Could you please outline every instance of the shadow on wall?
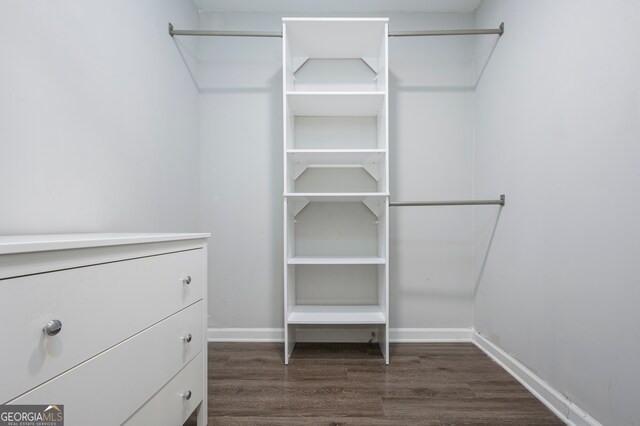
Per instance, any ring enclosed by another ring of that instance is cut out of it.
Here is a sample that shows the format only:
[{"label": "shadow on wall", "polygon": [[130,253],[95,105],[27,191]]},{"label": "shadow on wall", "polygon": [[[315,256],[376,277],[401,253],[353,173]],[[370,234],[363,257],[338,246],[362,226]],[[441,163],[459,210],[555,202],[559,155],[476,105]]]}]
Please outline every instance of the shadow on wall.
[{"label": "shadow on wall", "polygon": [[[271,112],[270,122],[273,127],[270,133],[272,136],[270,154],[267,160],[271,169],[269,173],[269,190],[272,195],[269,199],[269,211],[274,212],[271,218],[271,223],[268,230],[268,241],[272,241],[272,249],[269,253],[269,263],[274,270],[271,277],[279,277],[272,284],[277,291],[269,292],[271,299],[268,306],[281,306],[274,312],[281,313],[284,309],[284,301],[281,290],[285,272],[283,262],[284,240],[284,226],[283,222],[284,204],[282,197],[284,191],[282,174],[284,166],[283,127],[283,71],[282,68],[269,79]],[[285,322],[282,316],[275,321]]]},{"label": "shadow on wall", "polygon": [[[399,156],[397,151],[400,147],[396,142],[398,138],[397,122],[398,118],[398,100],[397,95],[398,79],[396,75],[389,70],[388,77],[388,121],[389,125],[388,132],[388,144],[389,151],[395,154],[389,157],[389,179],[392,176],[397,176],[396,172],[399,168],[398,160]],[[389,184],[389,188],[390,194],[394,194],[397,190],[395,179],[390,179]]]},{"label": "shadow on wall", "polygon": [[188,39],[179,39],[175,37],[172,37],[173,41],[180,56],[185,66],[194,85],[199,92],[200,89],[197,78],[197,73],[195,70],[198,64],[197,47],[197,42],[194,38]]},{"label": "shadow on wall", "polygon": [[[399,304],[397,310],[420,306],[432,307],[442,302],[449,306],[459,307],[471,303],[473,279],[471,257],[471,226],[467,232],[456,230],[450,235],[438,230],[442,222],[448,230],[459,220],[465,221],[471,218],[469,210],[455,210],[450,217],[441,207],[420,207],[407,209],[391,207],[389,217],[390,281],[393,285],[392,302]],[[418,124],[422,112],[413,110],[416,106],[431,105],[428,93],[447,94],[472,94],[474,89],[464,84],[455,85],[447,84],[401,85],[401,80],[395,72],[389,72],[389,117],[390,171],[390,187],[391,201],[410,199],[428,199],[443,191],[415,181],[416,177],[423,172],[417,164],[402,164],[408,160],[424,154],[424,146],[430,139],[422,140],[422,135],[407,131],[407,121],[413,121],[413,129],[422,127]],[[407,95],[415,94],[426,94],[426,98],[419,95],[420,102],[416,104],[407,101]],[[407,120],[407,113],[413,118]],[[445,132],[444,137],[451,136]],[[411,228],[421,230],[415,232]]]},{"label": "shadow on wall", "polygon": [[478,39],[476,50],[479,54],[474,59],[474,69],[478,70],[471,85],[400,85],[398,77],[390,70],[389,78],[390,111],[394,111],[391,107],[391,103],[394,93],[402,92],[429,93],[447,93],[474,92],[480,82],[485,70],[490,62],[496,48],[501,37],[497,36],[492,39]]},{"label": "shadow on wall", "polygon": [[[268,61],[253,66],[253,73],[237,75],[233,66],[245,66],[244,56],[229,64],[201,63],[197,73],[190,66],[188,52],[181,51],[189,47],[176,40],[176,46],[205,106],[201,111],[201,119],[207,122],[208,135],[201,135],[202,143],[217,145],[218,158],[202,158],[204,168],[222,168],[228,171],[228,183],[221,184],[225,189],[221,197],[206,192],[202,195],[210,201],[202,203],[208,211],[203,212],[208,232],[213,232],[210,217],[224,217],[237,224],[248,221],[241,234],[246,241],[241,245],[226,232],[220,233],[210,241],[209,260],[209,287],[222,295],[229,295],[229,301],[223,298],[208,307],[210,311],[224,311],[232,324],[245,321],[231,301],[240,292],[253,293],[260,298],[259,306],[249,319],[274,328],[283,322],[282,280],[284,275],[282,258],[283,248],[283,195],[282,92],[283,77],[280,59],[277,63]],[[241,268],[230,267],[216,268],[222,260],[215,253],[223,251],[225,259],[252,257],[259,260]],[[229,120],[210,116],[209,103],[213,103]],[[226,167],[232,160],[244,156],[246,161],[239,167]],[[220,315],[210,327],[224,327],[229,325],[221,322]],[[235,282],[240,282],[243,288],[232,289]],[[213,177],[209,177],[208,185],[214,186]],[[207,53],[217,58],[217,50]],[[244,246],[243,253],[232,253]],[[232,97],[238,102],[225,103]],[[214,76],[220,70],[221,79]],[[244,183],[233,184],[234,179]],[[228,51],[221,48],[220,55]],[[246,324],[249,328],[257,324]],[[236,125],[243,127],[235,130]]]},{"label": "shadow on wall", "polygon": [[482,280],[489,256],[494,239],[498,226],[503,207],[501,205],[496,214],[486,247],[482,256],[482,261],[474,284],[474,288],[473,295],[475,300]]},{"label": "shadow on wall", "polygon": [[194,85],[200,94],[208,94],[247,93],[269,93],[278,97],[281,104],[282,100],[282,71],[268,79],[269,84],[265,86],[255,87],[240,86],[238,87],[201,87],[198,80],[196,66],[197,68],[198,59],[196,55],[195,50],[190,44],[185,42],[181,39],[174,37],[173,38],[177,50]]},{"label": "shadow on wall", "polygon": [[[396,111],[397,103],[397,96],[394,95],[400,92],[431,93],[449,93],[472,92],[475,90],[475,85],[430,85],[426,84],[422,85],[403,85],[399,84],[400,80],[394,72],[389,71],[389,119],[390,123],[396,122],[396,118],[391,115]],[[392,129],[390,126],[390,142],[395,139],[392,138]]]},{"label": "shadow on wall", "polygon": [[[501,37],[497,35],[493,41],[485,41],[483,44],[485,45],[476,49],[476,51],[481,51],[488,52],[484,55],[481,55],[474,59],[474,63],[480,63],[474,67],[478,70],[473,89],[475,91],[483,75],[485,70],[491,59]],[[484,56],[484,59],[481,57]],[[479,43],[475,44],[478,45]]]},{"label": "shadow on wall", "polygon": [[[267,100],[269,115],[269,119],[259,121],[269,123],[269,130],[253,142],[267,144],[266,150],[266,155],[258,159],[263,181],[261,185],[271,195],[259,198],[265,202],[253,206],[252,211],[256,222],[262,225],[255,239],[266,243],[257,242],[255,246],[267,260],[259,273],[264,281],[256,284],[271,289],[262,293],[267,299],[263,301],[263,306],[269,306],[268,315],[275,312],[277,316],[263,320],[269,324],[281,324],[284,320],[280,314],[283,312],[282,281],[284,276],[283,255],[284,246],[283,213],[284,206],[282,196],[284,191],[282,175],[283,171],[283,112],[282,87],[283,77],[281,67],[277,72],[267,79],[265,86],[257,87],[203,87],[199,89],[200,94],[205,95],[228,94],[263,94]],[[223,205],[221,201],[217,208],[224,209],[233,209],[238,207]],[[245,198],[250,199],[257,194],[247,193]],[[224,283],[228,281],[228,277],[220,277]],[[251,126],[250,119],[246,124]],[[233,245],[222,243],[229,247]],[[267,252],[263,251],[267,246]],[[245,253],[237,253],[241,256]]]}]

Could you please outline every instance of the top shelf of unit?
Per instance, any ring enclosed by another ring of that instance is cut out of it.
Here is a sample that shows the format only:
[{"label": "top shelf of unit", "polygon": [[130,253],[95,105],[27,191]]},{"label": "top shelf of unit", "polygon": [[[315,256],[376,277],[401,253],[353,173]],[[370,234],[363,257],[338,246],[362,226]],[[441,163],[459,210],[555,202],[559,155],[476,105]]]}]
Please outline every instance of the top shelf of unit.
[{"label": "top shelf of unit", "polygon": [[333,58],[354,58],[381,57],[383,42],[386,37],[386,26],[389,18],[283,18],[285,33],[290,57]]}]

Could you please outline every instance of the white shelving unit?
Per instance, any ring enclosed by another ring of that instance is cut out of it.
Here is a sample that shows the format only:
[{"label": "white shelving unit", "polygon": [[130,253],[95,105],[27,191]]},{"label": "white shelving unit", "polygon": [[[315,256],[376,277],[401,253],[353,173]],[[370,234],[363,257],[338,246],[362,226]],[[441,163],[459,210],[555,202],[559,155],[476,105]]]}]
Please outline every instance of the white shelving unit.
[{"label": "white shelving unit", "polygon": [[296,330],[305,327],[352,325],[373,327],[385,361],[389,363],[388,324],[388,219],[389,200],[388,115],[388,18],[283,18],[284,198],[284,239],[285,363],[289,363],[296,341]]}]

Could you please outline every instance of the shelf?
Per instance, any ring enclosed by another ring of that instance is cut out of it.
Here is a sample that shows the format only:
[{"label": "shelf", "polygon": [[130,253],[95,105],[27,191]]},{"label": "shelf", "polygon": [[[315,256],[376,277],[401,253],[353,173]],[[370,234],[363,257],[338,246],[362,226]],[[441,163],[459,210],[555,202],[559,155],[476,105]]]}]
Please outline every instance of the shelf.
[{"label": "shelf", "polygon": [[355,154],[364,156],[374,154],[384,154],[388,151],[386,149],[368,148],[362,149],[286,149],[287,154],[314,155],[350,155]]},{"label": "shelf", "polygon": [[377,116],[380,112],[385,96],[385,92],[375,91],[360,92],[324,91],[304,91],[306,92],[287,91],[287,97],[290,109],[294,116]]},{"label": "shelf", "polygon": [[310,202],[363,202],[376,217],[380,217],[389,195],[388,193],[372,192],[368,193],[284,193],[284,197],[291,201],[288,203],[290,212],[296,217]]},{"label": "shelf", "polygon": [[291,199],[303,199],[309,202],[352,202],[363,201],[370,198],[384,198],[389,196],[389,193],[375,192],[365,192],[363,193],[284,193],[284,197]]},{"label": "shelf", "polygon": [[[288,79],[287,90],[294,91],[369,91],[384,90],[385,86],[384,76],[378,76],[374,67],[377,66],[377,60],[373,65],[361,58],[345,59],[339,59],[333,58],[329,59],[309,58],[301,64],[293,74],[293,78]],[[296,66],[299,64],[291,64]]]},{"label": "shelf", "polygon": [[387,262],[384,258],[372,256],[361,256],[339,257],[301,256],[296,256],[288,259],[288,264],[293,265],[361,265],[384,264]]},{"label": "shelf", "polygon": [[361,165],[384,163],[384,158],[385,150],[369,149],[364,150],[287,150],[287,155],[289,159],[297,163],[307,164],[309,166],[319,165],[334,166],[354,165],[363,166]]},{"label": "shelf", "polygon": [[384,172],[385,158],[385,150],[343,150],[339,151],[321,150],[288,150],[287,154],[293,179],[296,179],[309,168],[362,168],[377,181],[378,181]]},{"label": "shelf", "polygon": [[295,306],[292,311],[288,313],[288,324],[385,324],[386,320],[385,315],[379,306],[375,305],[335,306],[316,306],[307,305],[303,306]]}]

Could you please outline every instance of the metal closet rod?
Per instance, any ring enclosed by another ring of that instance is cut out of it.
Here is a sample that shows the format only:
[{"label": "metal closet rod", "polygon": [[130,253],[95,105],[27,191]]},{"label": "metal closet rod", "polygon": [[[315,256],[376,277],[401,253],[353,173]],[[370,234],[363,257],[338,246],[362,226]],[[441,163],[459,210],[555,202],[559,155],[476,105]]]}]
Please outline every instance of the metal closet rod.
[{"label": "metal closet rod", "polygon": [[389,32],[388,37],[399,37],[422,36],[442,36],[465,35],[485,35],[496,34],[500,36],[504,33],[504,23],[501,23],[499,27],[494,29],[469,29],[447,30],[410,31]]},{"label": "metal closet rod", "polygon": [[[176,30],[170,22],[169,25],[169,35],[173,36],[211,36],[234,37],[282,37],[282,33],[278,32],[260,31],[225,31],[203,30]],[[387,35],[390,37],[434,36],[472,35],[479,35],[496,34],[500,36],[504,33],[504,23],[501,23],[498,29],[469,29],[447,30],[412,31],[392,32]]]},{"label": "metal closet rod", "polygon": [[450,206],[473,205],[496,205],[505,206],[505,196],[503,193],[498,200],[468,200],[446,201],[408,201],[390,202],[388,206],[392,207],[415,206]]}]

